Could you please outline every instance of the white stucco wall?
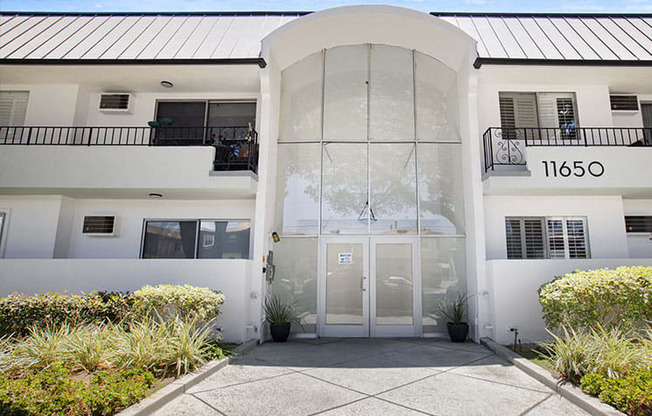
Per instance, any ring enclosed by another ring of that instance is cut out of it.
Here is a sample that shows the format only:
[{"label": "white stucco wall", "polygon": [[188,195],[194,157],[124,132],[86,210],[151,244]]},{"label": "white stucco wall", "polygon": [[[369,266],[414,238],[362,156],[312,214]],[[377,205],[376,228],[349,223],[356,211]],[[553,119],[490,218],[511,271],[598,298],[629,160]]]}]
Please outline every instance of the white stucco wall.
[{"label": "white stucco wall", "polygon": [[485,224],[487,259],[507,259],[506,248],[505,217],[512,216],[520,217],[525,216],[577,216],[586,217],[591,258],[628,258],[627,238],[625,234],[624,217],[622,200],[620,196],[598,196],[576,197],[550,196],[485,196]]},{"label": "white stucco wall", "polygon": [[44,83],[32,84],[5,84],[0,81],[0,90],[7,91],[29,91],[28,105],[24,125],[45,126],[71,126],[74,124],[79,90],[79,85],[75,84],[48,84]]},{"label": "white stucco wall", "polygon": [[45,197],[31,196],[8,198],[0,196],[0,211],[7,213],[2,236],[4,251],[0,257],[5,258],[52,258],[54,254],[62,198],[57,196]]},{"label": "white stucco wall", "polygon": [[490,295],[493,299],[494,319],[493,339],[503,344],[513,343],[514,334],[509,331],[510,327],[518,328],[520,338],[523,343],[547,340],[549,336],[545,329],[541,307],[538,301],[537,291],[542,284],[552,281],[555,277],[578,270],[589,270],[607,267],[612,268],[631,265],[652,265],[652,259],[617,259],[613,259],[533,260],[493,260],[487,261],[487,270],[490,282],[489,289]]},{"label": "white stucco wall", "polygon": [[253,262],[249,260],[189,260],[167,259],[162,260],[124,259],[95,259],[13,260],[0,260],[0,298],[15,292],[29,294],[53,292],[89,293],[95,290],[134,291],[145,285],[168,284],[186,284],[220,290],[225,294],[226,300],[216,324],[222,328],[225,341],[242,342],[246,340],[246,328],[249,311],[248,304],[251,300],[246,292],[245,287]]}]

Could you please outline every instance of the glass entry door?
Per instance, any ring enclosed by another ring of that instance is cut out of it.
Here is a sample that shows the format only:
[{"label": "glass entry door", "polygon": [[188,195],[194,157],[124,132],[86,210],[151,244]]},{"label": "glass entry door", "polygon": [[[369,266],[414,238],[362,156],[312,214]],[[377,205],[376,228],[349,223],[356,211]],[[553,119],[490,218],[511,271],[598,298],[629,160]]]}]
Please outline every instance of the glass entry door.
[{"label": "glass entry door", "polygon": [[417,240],[413,238],[393,237],[389,238],[361,237],[330,237],[322,239],[320,249],[320,272],[318,319],[319,335],[329,337],[408,337],[421,335],[421,313],[420,282],[417,265]]}]

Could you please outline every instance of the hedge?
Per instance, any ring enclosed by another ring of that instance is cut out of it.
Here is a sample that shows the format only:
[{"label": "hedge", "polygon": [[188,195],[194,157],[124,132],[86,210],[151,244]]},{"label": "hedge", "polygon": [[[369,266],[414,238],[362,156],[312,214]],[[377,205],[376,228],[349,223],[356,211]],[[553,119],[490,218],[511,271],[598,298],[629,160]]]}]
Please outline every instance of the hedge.
[{"label": "hedge", "polygon": [[577,271],[558,278],[542,286],[539,290],[539,300],[542,306],[544,319],[548,328],[555,329],[561,326],[574,329],[618,326],[622,328],[632,328],[652,319],[652,267],[636,266],[634,267],[619,267],[614,270],[609,268],[587,271]]}]

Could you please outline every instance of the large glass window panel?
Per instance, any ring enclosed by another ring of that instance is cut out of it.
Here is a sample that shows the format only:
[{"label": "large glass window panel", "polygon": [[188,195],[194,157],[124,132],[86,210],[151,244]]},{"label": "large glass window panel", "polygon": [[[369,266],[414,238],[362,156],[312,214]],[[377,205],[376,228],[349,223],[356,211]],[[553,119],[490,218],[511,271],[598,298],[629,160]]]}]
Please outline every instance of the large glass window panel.
[{"label": "large glass window panel", "polygon": [[377,243],[376,248],[376,325],[413,325],[413,270],[412,243]]},{"label": "large glass window panel", "polygon": [[[345,325],[361,325],[363,321],[363,297],[362,285],[364,269],[363,244],[355,243],[329,243],[327,247],[326,306],[326,324]],[[342,261],[342,254],[346,255],[346,261]]]},{"label": "large glass window panel", "polygon": [[369,205],[367,199],[367,144],[339,143],[328,143],[323,145],[322,161],[323,165],[322,194],[322,233],[327,234],[366,234],[368,230]]},{"label": "large glass window panel", "polygon": [[320,144],[305,143],[307,144],[279,144],[278,149],[278,166],[275,220],[276,230],[284,234],[314,235],[318,234],[320,163],[319,165]]},{"label": "large glass window panel", "polygon": [[195,252],[197,221],[146,221],[145,237],[143,249],[143,258],[184,258],[191,259],[195,257]]},{"label": "large glass window panel", "polygon": [[338,47],[326,50],[325,55],[324,110],[324,140],[331,141],[356,141],[367,140],[367,99],[368,47],[364,45]]},{"label": "large glass window panel", "polygon": [[371,199],[370,203],[371,211],[371,233],[400,234],[415,234],[417,229],[416,178],[414,144],[370,144],[370,179]]},{"label": "large glass window panel", "polygon": [[199,258],[226,259],[249,259],[250,235],[250,230],[251,226],[250,221],[240,220],[221,221],[203,220],[200,221],[199,238],[197,253]]},{"label": "large glass window panel", "polygon": [[313,141],[321,139],[322,101],[322,94],[323,54],[320,52],[309,56],[282,71],[281,104],[280,113],[281,117],[279,141]]},{"label": "large glass window panel", "polygon": [[370,127],[369,136],[371,140],[380,141],[409,141],[414,140],[414,95],[412,51],[402,48],[383,45],[373,45],[371,49],[370,72]]},{"label": "large glass window panel", "polygon": [[187,127],[203,127],[205,122],[206,112],[206,104],[205,100],[200,102],[159,102],[157,110],[157,119],[160,120],[164,118],[172,119],[172,128]]},{"label": "large glass window panel", "polygon": [[420,226],[422,234],[442,235],[464,235],[463,184],[461,162],[461,146],[457,144],[440,144],[422,143],[417,145],[418,151]]},{"label": "large glass window panel", "polygon": [[[220,129],[212,129],[208,132],[213,135],[219,135],[219,140],[242,140],[247,138],[249,134],[249,122],[254,129],[255,127],[256,103],[243,103],[225,102],[223,103],[209,103],[208,114],[208,121],[207,125],[210,127],[220,127]],[[218,140],[218,137],[213,138]]]},{"label": "large glass window panel", "polygon": [[427,141],[460,141],[458,114],[457,82],[455,72],[442,63],[427,55],[415,51],[415,71],[417,134],[418,140]]},{"label": "large glass window panel", "polygon": [[422,306],[423,314],[423,332],[446,332],[446,319],[437,310],[439,304],[444,301],[454,301],[458,295],[466,292],[465,237],[422,237],[421,242]]},{"label": "large glass window panel", "polygon": [[[273,293],[279,295],[284,299],[296,302],[296,307],[301,319],[301,323],[307,333],[316,333],[317,287],[317,267],[318,243],[317,238],[282,238],[280,242],[274,245],[275,277],[272,286]],[[301,327],[293,324],[293,332],[302,332]]]}]

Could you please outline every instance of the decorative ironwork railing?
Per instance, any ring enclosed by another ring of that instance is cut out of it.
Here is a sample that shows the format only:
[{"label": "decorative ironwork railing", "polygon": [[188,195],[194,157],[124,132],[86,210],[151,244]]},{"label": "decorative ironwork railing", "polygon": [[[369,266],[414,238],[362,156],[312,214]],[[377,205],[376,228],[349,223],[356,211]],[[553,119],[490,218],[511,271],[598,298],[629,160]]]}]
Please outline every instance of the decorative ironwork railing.
[{"label": "decorative ironwork railing", "polygon": [[483,135],[484,161],[485,173],[493,169],[497,166],[511,166],[526,165],[526,158],[525,151],[526,147],[543,146],[628,146],[636,147],[641,146],[652,146],[652,128],[587,127],[549,128],[511,128],[489,127]]},{"label": "decorative ironwork railing", "polygon": [[31,146],[36,145],[63,146],[213,146],[216,150],[214,170],[246,170],[257,171],[258,149],[258,134],[251,126],[192,127],[165,126],[161,127],[115,127],[15,126],[0,126],[0,145],[18,145]]}]

